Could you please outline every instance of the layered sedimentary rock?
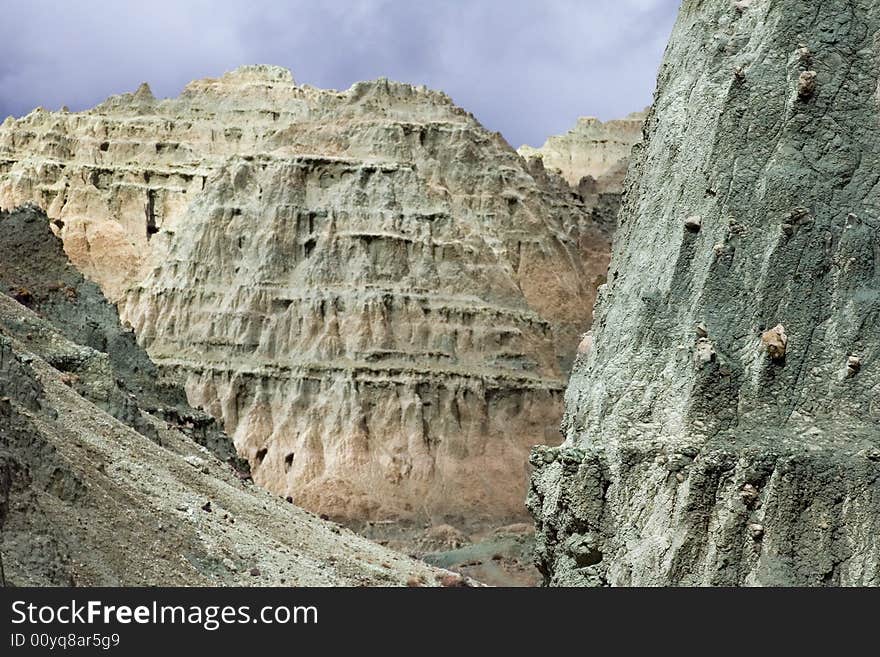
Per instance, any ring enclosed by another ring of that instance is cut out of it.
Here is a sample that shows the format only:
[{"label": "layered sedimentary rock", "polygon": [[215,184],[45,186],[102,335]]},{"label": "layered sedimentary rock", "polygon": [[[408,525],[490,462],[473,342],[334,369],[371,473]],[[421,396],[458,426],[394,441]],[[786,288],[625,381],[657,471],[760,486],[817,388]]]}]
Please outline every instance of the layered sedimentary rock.
[{"label": "layered sedimentary rock", "polygon": [[[56,267],[60,244],[49,231],[47,216],[29,208],[11,214],[0,213],[0,275],[14,297],[0,290],[0,554],[4,586],[85,585],[391,585],[454,582],[456,578],[371,543],[334,524],[326,522],[253,485],[242,471],[230,467],[219,447],[230,439],[212,428],[211,451],[195,441],[206,436],[186,417],[167,418],[170,411],[155,408],[154,399],[163,395],[133,368],[148,362],[93,285],[77,281],[78,274]],[[35,269],[40,261],[46,266],[42,273]]]},{"label": "layered sedimentary rock", "polygon": [[565,442],[559,449],[537,449],[531,458],[537,467],[528,501],[538,523],[538,561],[549,583],[584,585],[880,585],[880,236],[878,62],[880,10],[874,1],[833,2],[685,0],[661,69],[654,106],[629,179],[607,283],[596,305],[592,347],[578,357],[566,395]]},{"label": "layered sedimentary rock", "polygon": [[564,135],[551,136],[539,149],[524,144],[517,150],[524,158],[540,158],[547,169],[558,171],[571,186],[593,193],[621,194],[633,146],[641,142],[643,127],[647,111],[633,113],[622,119],[603,122],[594,117],[580,117],[574,127]]},{"label": "layered sedimentary rock", "polygon": [[47,216],[34,207],[24,207],[10,213],[0,211],[0,291],[10,296],[48,321],[71,342],[89,348],[83,356],[50,363],[57,369],[66,373],[71,384],[82,396],[134,429],[153,439],[159,439],[153,423],[143,420],[143,410],[170,423],[210,450],[220,459],[229,462],[242,471],[247,471],[247,463],[237,457],[232,441],[225,435],[212,417],[188,405],[183,388],[162,374],[137,343],[132,328],[120,326],[116,308],[105,299],[97,285],[88,281],[72,266],[63,250],[61,240],[52,234]]},{"label": "layered sedimentary rock", "polygon": [[222,419],[240,453],[250,460],[256,481],[311,508],[337,516],[511,517],[522,513],[529,445],[554,439],[565,378],[606,268],[610,239],[581,198],[537,163],[526,164],[498,134],[489,133],[441,93],[381,80],[338,92],[295,85],[288,71],[272,67],[245,67],[222,77],[194,82],[176,99],[157,101],[146,86],[79,114],[38,111],[0,127],[0,206],[34,201],[49,212],[72,260],[114,300],[162,371],[185,382],[190,401]]},{"label": "layered sedimentary rock", "polygon": [[623,184],[628,168],[633,147],[641,141],[646,112],[635,112],[623,119],[602,122],[593,117],[581,117],[573,129],[563,135],[551,136],[540,149],[524,145],[517,150],[533,166],[543,167],[552,176],[560,176],[590,209],[593,222],[610,234],[614,233],[623,190]]}]

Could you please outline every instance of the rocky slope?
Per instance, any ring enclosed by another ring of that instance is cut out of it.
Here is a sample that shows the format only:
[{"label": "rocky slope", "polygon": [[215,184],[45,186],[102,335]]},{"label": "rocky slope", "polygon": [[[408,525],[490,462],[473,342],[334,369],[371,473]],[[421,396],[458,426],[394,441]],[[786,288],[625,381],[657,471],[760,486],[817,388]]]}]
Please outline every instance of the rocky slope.
[{"label": "rocky slope", "polygon": [[565,443],[560,449],[537,449],[530,505],[538,521],[538,559],[549,583],[564,585],[880,585],[880,302],[880,200],[876,173],[880,164],[880,110],[877,93],[880,10],[874,1],[831,2],[685,0],[661,69],[654,108],[647,121],[647,139],[630,176],[607,285],[596,305],[593,348],[580,356],[566,394]]},{"label": "rocky slope", "polygon": [[[29,287],[14,285],[16,300],[0,292],[0,552],[7,585],[412,585],[458,582],[457,578],[378,546],[258,488],[194,439],[204,437],[185,419],[164,420],[168,413],[154,409],[148,383],[132,390],[118,376],[125,367],[149,362],[116,319],[114,330],[109,314],[111,309],[90,284],[83,284],[72,271],[52,270],[61,246],[48,229],[47,217],[29,208],[10,215],[0,212],[0,243],[3,281],[27,279]],[[35,258],[66,285],[60,299],[53,279],[36,280]],[[216,452],[230,440],[214,429],[212,448]],[[96,341],[98,334],[111,338],[106,353]],[[82,343],[71,340],[69,335],[87,328]],[[77,320],[56,316],[79,310]],[[10,249],[25,242],[28,248]]]},{"label": "rocky slope", "polygon": [[72,386],[82,395],[118,419],[146,436],[157,439],[152,423],[143,421],[141,408],[170,423],[213,452],[217,457],[244,472],[248,471],[247,462],[237,457],[234,447],[211,416],[188,405],[183,388],[162,375],[143,349],[137,345],[133,330],[120,325],[115,307],[106,301],[97,285],[87,281],[70,263],[63,250],[61,241],[51,233],[46,215],[31,205],[10,213],[0,212],[0,290],[46,319],[67,339],[103,355],[96,370],[101,381],[114,381],[112,386],[92,386],[86,383],[95,368],[95,361],[90,357],[53,362],[53,366],[67,374]]},{"label": "rocky slope", "polygon": [[258,66],[191,83],[177,99],[155,100],[146,85],[83,113],[36,111],[0,126],[0,205],[9,208],[29,200],[47,209],[73,262],[103,288],[165,374],[184,382],[190,401],[222,420],[240,453],[249,460],[257,482],[308,507],[338,517],[513,518],[523,513],[528,446],[554,440],[565,379],[607,265],[610,238],[583,200],[537,162],[529,164],[441,93],[381,80],[338,92],[295,85],[288,70]]}]

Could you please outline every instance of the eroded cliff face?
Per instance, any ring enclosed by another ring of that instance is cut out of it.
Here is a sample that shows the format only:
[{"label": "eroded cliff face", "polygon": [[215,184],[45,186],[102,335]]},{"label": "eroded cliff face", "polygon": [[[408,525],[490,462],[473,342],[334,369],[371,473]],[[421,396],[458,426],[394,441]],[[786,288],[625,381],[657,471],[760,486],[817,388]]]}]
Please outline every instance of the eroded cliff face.
[{"label": "eroded cliff face", "polygon": [[594,193],[621,194],[633,146],[641,142],[644,122],[647,115],[646,111],[635,112],[622,119],[603,122],[593,117],[580,117],[574,127],[563,135],[551,136],[539,149],[524,144],[517,150],[523,157],[530,158],[539,157],[548,170],[558,171],[572,187]]},{"label": "eroded cliff face", "polygon": [[517,151],[534,167],[544,168],[552,176],[560,176],[590,209],[592,220],[609,234],[614,234],[623,191],[623,186],[632,154],[633,147],[641,142],[646,111],[631,114],[624,119],[602,122],[593,117],[581,117],[573,129],[563,135],[551,136],[540,149],[522,145]]},{"label": "eroded cliff face", "polygon": [[381,80],[338,92],[295,85],[288,71],[272,67],[245,67],[219,78],[194,82],[176,99],[157,101],[146,86],[79,114],[38,111],[0,127],[0,206],[36,201],[54,218],[70,258],[108,292],[160,368],[184,381],[190,400],[222,419],[259,483],[308,507],[339,517],[511,518],[522,514],[529,446],[554,440],[565,377],[589,317],[597,285],[604,280],[609,247],[608,232],[562,179],[519,157],[499,135],[489,133],[441,93]]},{"label": "eroded cliff face", "polygon": [[462,584],[462,579],[375,545],[332,523],[320,519],[253,485],[245,471],[226,459],[232,442],[181,401],[179,391],[159,380],[149,381],[155,370],[94,284],[84,282],[75,270],[66,268],[59,240],[49,232],[47,216],[31,207],[0,214],[0,507],[0,550],[6,586],[288,585],[415,585]]},{"label": "eroded cliff face", "polygon": [[[144,410],[174,426],[211,451],[220,459],[245,472],[248,464],[238,457],[232,442],[210,415],[189,406],[182,386],[160,372],[137,341],[131,328],[120,325],[116,308],[106,300],[97,285],[88,281],[72,266],[64,252],[61,240],[51,232],[49,221],[45,214],[32,206],[24,206],[11,213],[0,211],[0,290],[48,321],[68,340],[85,348],[82,354],[66,356],[51,364],[66,374],[72,386],[89,401],[135,430],[154,440],[159,440],[153,424],[142,419]],[[95,373],[99,383],[92,385]]]},{"label": "eroded cliff face", "polygon": [[538,523],[538,561],[549,583],[581,585],[880,585],[880,380],[880,202],[876,174],[880,160],[880,108],[878,102],[880,7],[875,1],[834,2],[685,0],[661,69],[654,106],[629,179],[608,281],[596,305],[593,348],[578,358],[566,395],[565,444],[559,449],[537,449],[531,457],[537,468],[528,501]]}]

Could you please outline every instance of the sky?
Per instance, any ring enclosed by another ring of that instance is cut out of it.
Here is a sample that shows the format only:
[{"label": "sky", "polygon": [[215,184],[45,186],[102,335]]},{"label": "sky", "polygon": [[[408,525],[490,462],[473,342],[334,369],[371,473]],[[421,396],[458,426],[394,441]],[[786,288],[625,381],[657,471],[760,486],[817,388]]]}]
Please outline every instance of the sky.
[{"label": "sky", "polygon": [[25,114],[38,105],[54,111],[64,105],[75,111],[91,107],[110,95],[134,90],[146,80],[157,97],[176,96],[189,80],[216,76],[244,64],[276,64],[290,68],[297,82],[325,88],[345,89],[355,82],[382,77],[442,89],[490,130],[500,131],[512,145],[541,145],[547,136],[567,131],[582,114],[608,120],[645,108],[651,102],[656,75],[680,0],[79,0],[61,3],[53,0],[0,0],[0,14],[6,27],[0,41],[0,117]]}]

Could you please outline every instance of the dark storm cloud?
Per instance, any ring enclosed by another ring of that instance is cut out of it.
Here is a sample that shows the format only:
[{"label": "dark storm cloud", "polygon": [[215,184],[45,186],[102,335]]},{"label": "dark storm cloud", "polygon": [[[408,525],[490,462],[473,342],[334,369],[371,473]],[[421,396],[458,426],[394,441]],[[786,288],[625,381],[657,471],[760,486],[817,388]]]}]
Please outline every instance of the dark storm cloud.
[{"label": "dark storm cloud", "polygon": [[0,41],[0,116],[25,114],[38,104],[53,110],[65,104],[74,110],[92,106],[111,94],[133,90],[142,81],[148,81],[157,96],[176,95],[188,80],[217,75],[244,63],[273,63],[291,68],[297,81],[323,87],[346,88],[358,80],[385,77],[442,89],[489,128],[501,131],[513,145],[541,143],[547,135],[567,130],[579,115],[590,114],[606,119],[624,115],[650,103],[656,71],[677,10],[678,0],[395,0],[327,1],[211,0],[134,2],[85,0],[61,3],[44,0],[1,0],[5,29]]}]

